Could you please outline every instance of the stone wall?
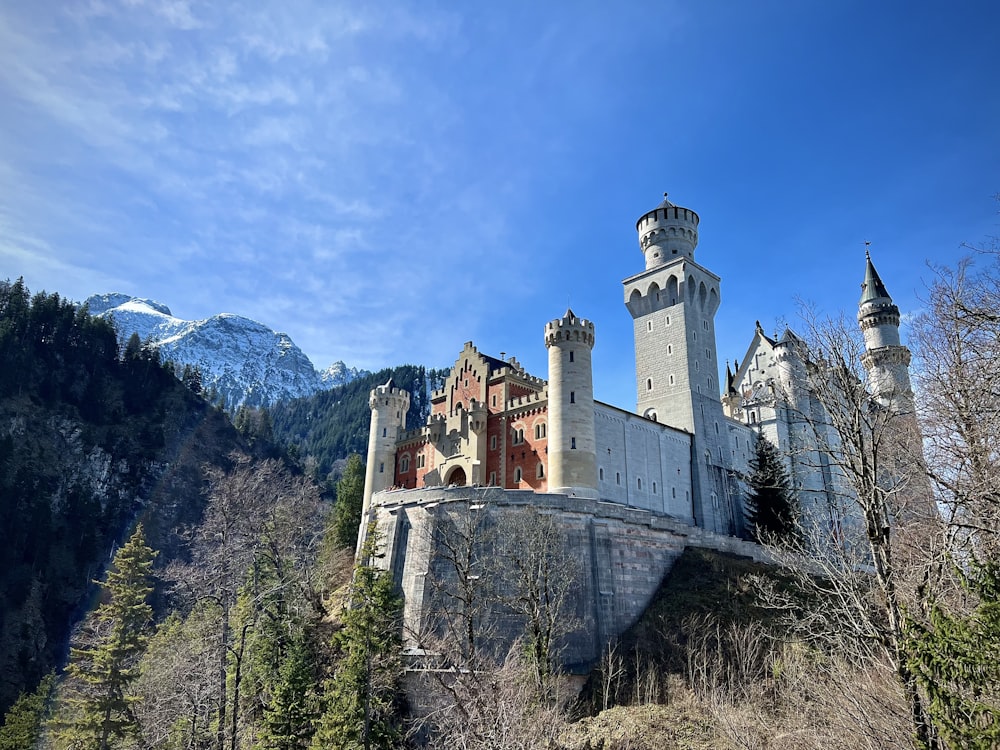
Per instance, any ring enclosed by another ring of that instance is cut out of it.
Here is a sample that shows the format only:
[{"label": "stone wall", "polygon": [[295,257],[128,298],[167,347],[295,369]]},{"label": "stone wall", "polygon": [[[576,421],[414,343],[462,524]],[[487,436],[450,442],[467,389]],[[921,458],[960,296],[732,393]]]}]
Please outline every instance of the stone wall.
[{"label": "stone wall", "polygon": [[[495,488],[439,487],[378,493],[373,499],[372,509],[385,553],[376,563],[392,572],[404,595],[405,638],[410,648],[426,648],[421,639],[433,627],[432,618],[445,605],[435,598],[436,584],[455,574],[442,563],[441,534],[464,524],[466,529],[483,519],[482,529],[505,529],[505,523],[528,510],[554,520],[564,555],[575,565],[577,582],[571,596],[571,631],[562,645],[562,665],[571,672],[584,673],[596,662],[605,644],[625,631],[643,612],[676,559],[687,546],[703,547],[765,560],[765,553],[759,546],[734,538],[717,535],[676,519],[616,503],[555,494],[539,494]],[[494,578],[505,580],[510,564],[510,547],[494,535],[482,533],[472,557],[480,563],[475,576],[500,573]],[[524,623],[506,616],[494,623],[499,653],[520,637]]]}]

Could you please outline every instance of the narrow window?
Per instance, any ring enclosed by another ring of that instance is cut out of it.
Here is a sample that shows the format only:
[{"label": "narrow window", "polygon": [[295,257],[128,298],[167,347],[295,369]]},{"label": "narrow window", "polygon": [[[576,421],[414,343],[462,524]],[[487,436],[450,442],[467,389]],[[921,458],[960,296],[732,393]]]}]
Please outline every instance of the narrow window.
[{"label": "narrow window", "polygon": [[641,478],[637,478],[637,489],[641,491],[642,489],[642,482]]},{"label": "narrow window", "polygon": [[574,356],[575,352],[572,350],[570,350],[569,353],[569,360],[570,362],[574,362]]},{"label": "narrow window", "polygon": [[536,469],[536,478],[540,479],[544,477],[544,468],[542,463],[538,463]]},{"label": "narrow window", "polygon": [[665,325],[666,326],[670,326],[671,322],[670,315],[666,316]]},{"label": "narrow window", "polygon": [[514,482],[519,484],[522,480],[522,471],[520,467],[516,467],[514,474]]},{"label": "narrow window", "polygon": [[646,382],[647,391],[652,390],[652,380],[648,378]]},{"label": "narrow window", "polygon": [[382,436],[385,437],[387,436],[387,428],[384,427],[382,432]]},{"label": "narrow window", "polygon": [[576,439],[575,437],[571,437],[571,449],[576,449]]},{"label": "narrow window", "polygon": [[380,463],[379,466],[379,473],[384,473],[384,463]]},{"label": "narrow window", "polygon": [[575,391],[571,391],[570,394],[570,404],[575,403]]},{"label": "narrow window", "polygon": [[496,472],[494,471],[490,472],[489,479],[489,485],[491,486],[495,486],[496,484]]},{"label": "narrow window", "polygon": [[599,479],[600,481],[604,481],[604,470],[602,466],[600,469],[599,467]]},{"label": "narrow window", "polygon": [[668,355],[672,354],[672,345],[668,345],[667,347],[667,351]]},{"label": "narrow window", "polygon": [[655,481],[652,484],[652,493],[655,495],[657,492],[657,485]]},{"label": "narrow window", "polygon": [[407,473],[409,469],[409,465],[410,461],[409,457],[402,457],[400,464],[400,473]]},{"label": "narrow window", "polygon": [[497,446],[497,436],[493,434],[490,438],[490,449],[492,450],[496,450]]},{"label": "narrow window", "polygon": [[621,477],[620,472],[616,472],[616,484],[619,485],[621,484]]},{"label": "narrow window", "polygon": [[676,498],[676,488],[674,487],[675,488],[671,488],[671,494],[672,498]]},{"label": "narrow window", "polygon": [[669,383],[670,385],[674,385],[675,383],[675,378],[673,374],[669,375]]},{"label": "narrow window", "polygon": [[492,397],[492,406],[495,407],[496,407],[497,403],[497,398],[496,394],[493,394]]},{"label": "narrow window", "polygon": [[647,329],[648,331],[652,331],[652,321],[648,321],[647,325]]}]

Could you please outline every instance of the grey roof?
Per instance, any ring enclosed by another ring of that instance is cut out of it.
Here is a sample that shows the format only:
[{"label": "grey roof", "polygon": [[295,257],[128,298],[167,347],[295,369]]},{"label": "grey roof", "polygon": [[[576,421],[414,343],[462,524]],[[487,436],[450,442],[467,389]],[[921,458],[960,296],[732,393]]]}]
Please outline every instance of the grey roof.
[{"label": "grey roof", "polygon": [[862,284],[862,293],[859,305],[878,299],[891,299],[891,298],[884,284],[880,278],[875,268],[867,251],[866,252],[866,270],[864,282]]}]

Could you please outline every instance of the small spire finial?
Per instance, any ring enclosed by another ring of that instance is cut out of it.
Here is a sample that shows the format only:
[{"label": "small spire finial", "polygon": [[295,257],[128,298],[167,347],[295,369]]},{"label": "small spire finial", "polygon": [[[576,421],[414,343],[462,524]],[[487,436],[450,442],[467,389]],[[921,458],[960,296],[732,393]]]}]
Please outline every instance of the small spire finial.
[{"label": "small spire finial", "polygon": [[871,243],[870,241],[866,240],[864,242],[865,246],[866,258],[866,260],[870,260],[870,255],[869,251]]},{"label": "small spire finial", "polygon": [[666,200],[668,198],[668,194],[669,193],[665,192],[663,194],[664,199]]}]

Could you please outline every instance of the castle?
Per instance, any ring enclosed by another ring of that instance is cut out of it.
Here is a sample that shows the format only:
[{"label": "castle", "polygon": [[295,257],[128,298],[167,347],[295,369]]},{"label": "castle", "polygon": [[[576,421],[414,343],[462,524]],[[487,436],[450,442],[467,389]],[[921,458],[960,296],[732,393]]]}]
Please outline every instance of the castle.
[{"label": "castle", "polygon": [[[758,431],[785,452],[789,475],[805,509],[820,509],[845,492],[819,445],[806,438],[799,417],[821,407],[804,386],[804,364],[793,332],[769,339],[759,325],[745,357],[720,390],[714,318],[721,302],[720,278],[695,260],[700,216],[665,199],[662,203],[639,218],[636,226],[646,268],[623,281],[625,304],[634,322],[637,406],[634,412],[594,400],[592,370],[595,325],[571,311],[545,325],[544,341],[548,354],[548,380],[527,374],[516,360],[490,357],[466,342],[443,387],[432,394],[428,423],[408,431],[405,419],[410,396],[391,382],[372,390],[362,537],[369,522],[375,521],[385,551],[380,563],[393,572],[403,592],[408,629],[416,633],[431,603],[425,579],[434,559],[434,529],[487,502],[496,515],[530,506],[557,519],[568,549],[584,568],[576,615],[581,624],[566,661],[591,663],[606,641],[623,631],[641,612],[676,556],[691,543],[758,556],[758,548],[737,538],[745,531],[744,482]],[[909,352],[899,340],[899,314],[868,256],[859,314],[872,380],[887,394],[909,394]]]}]

